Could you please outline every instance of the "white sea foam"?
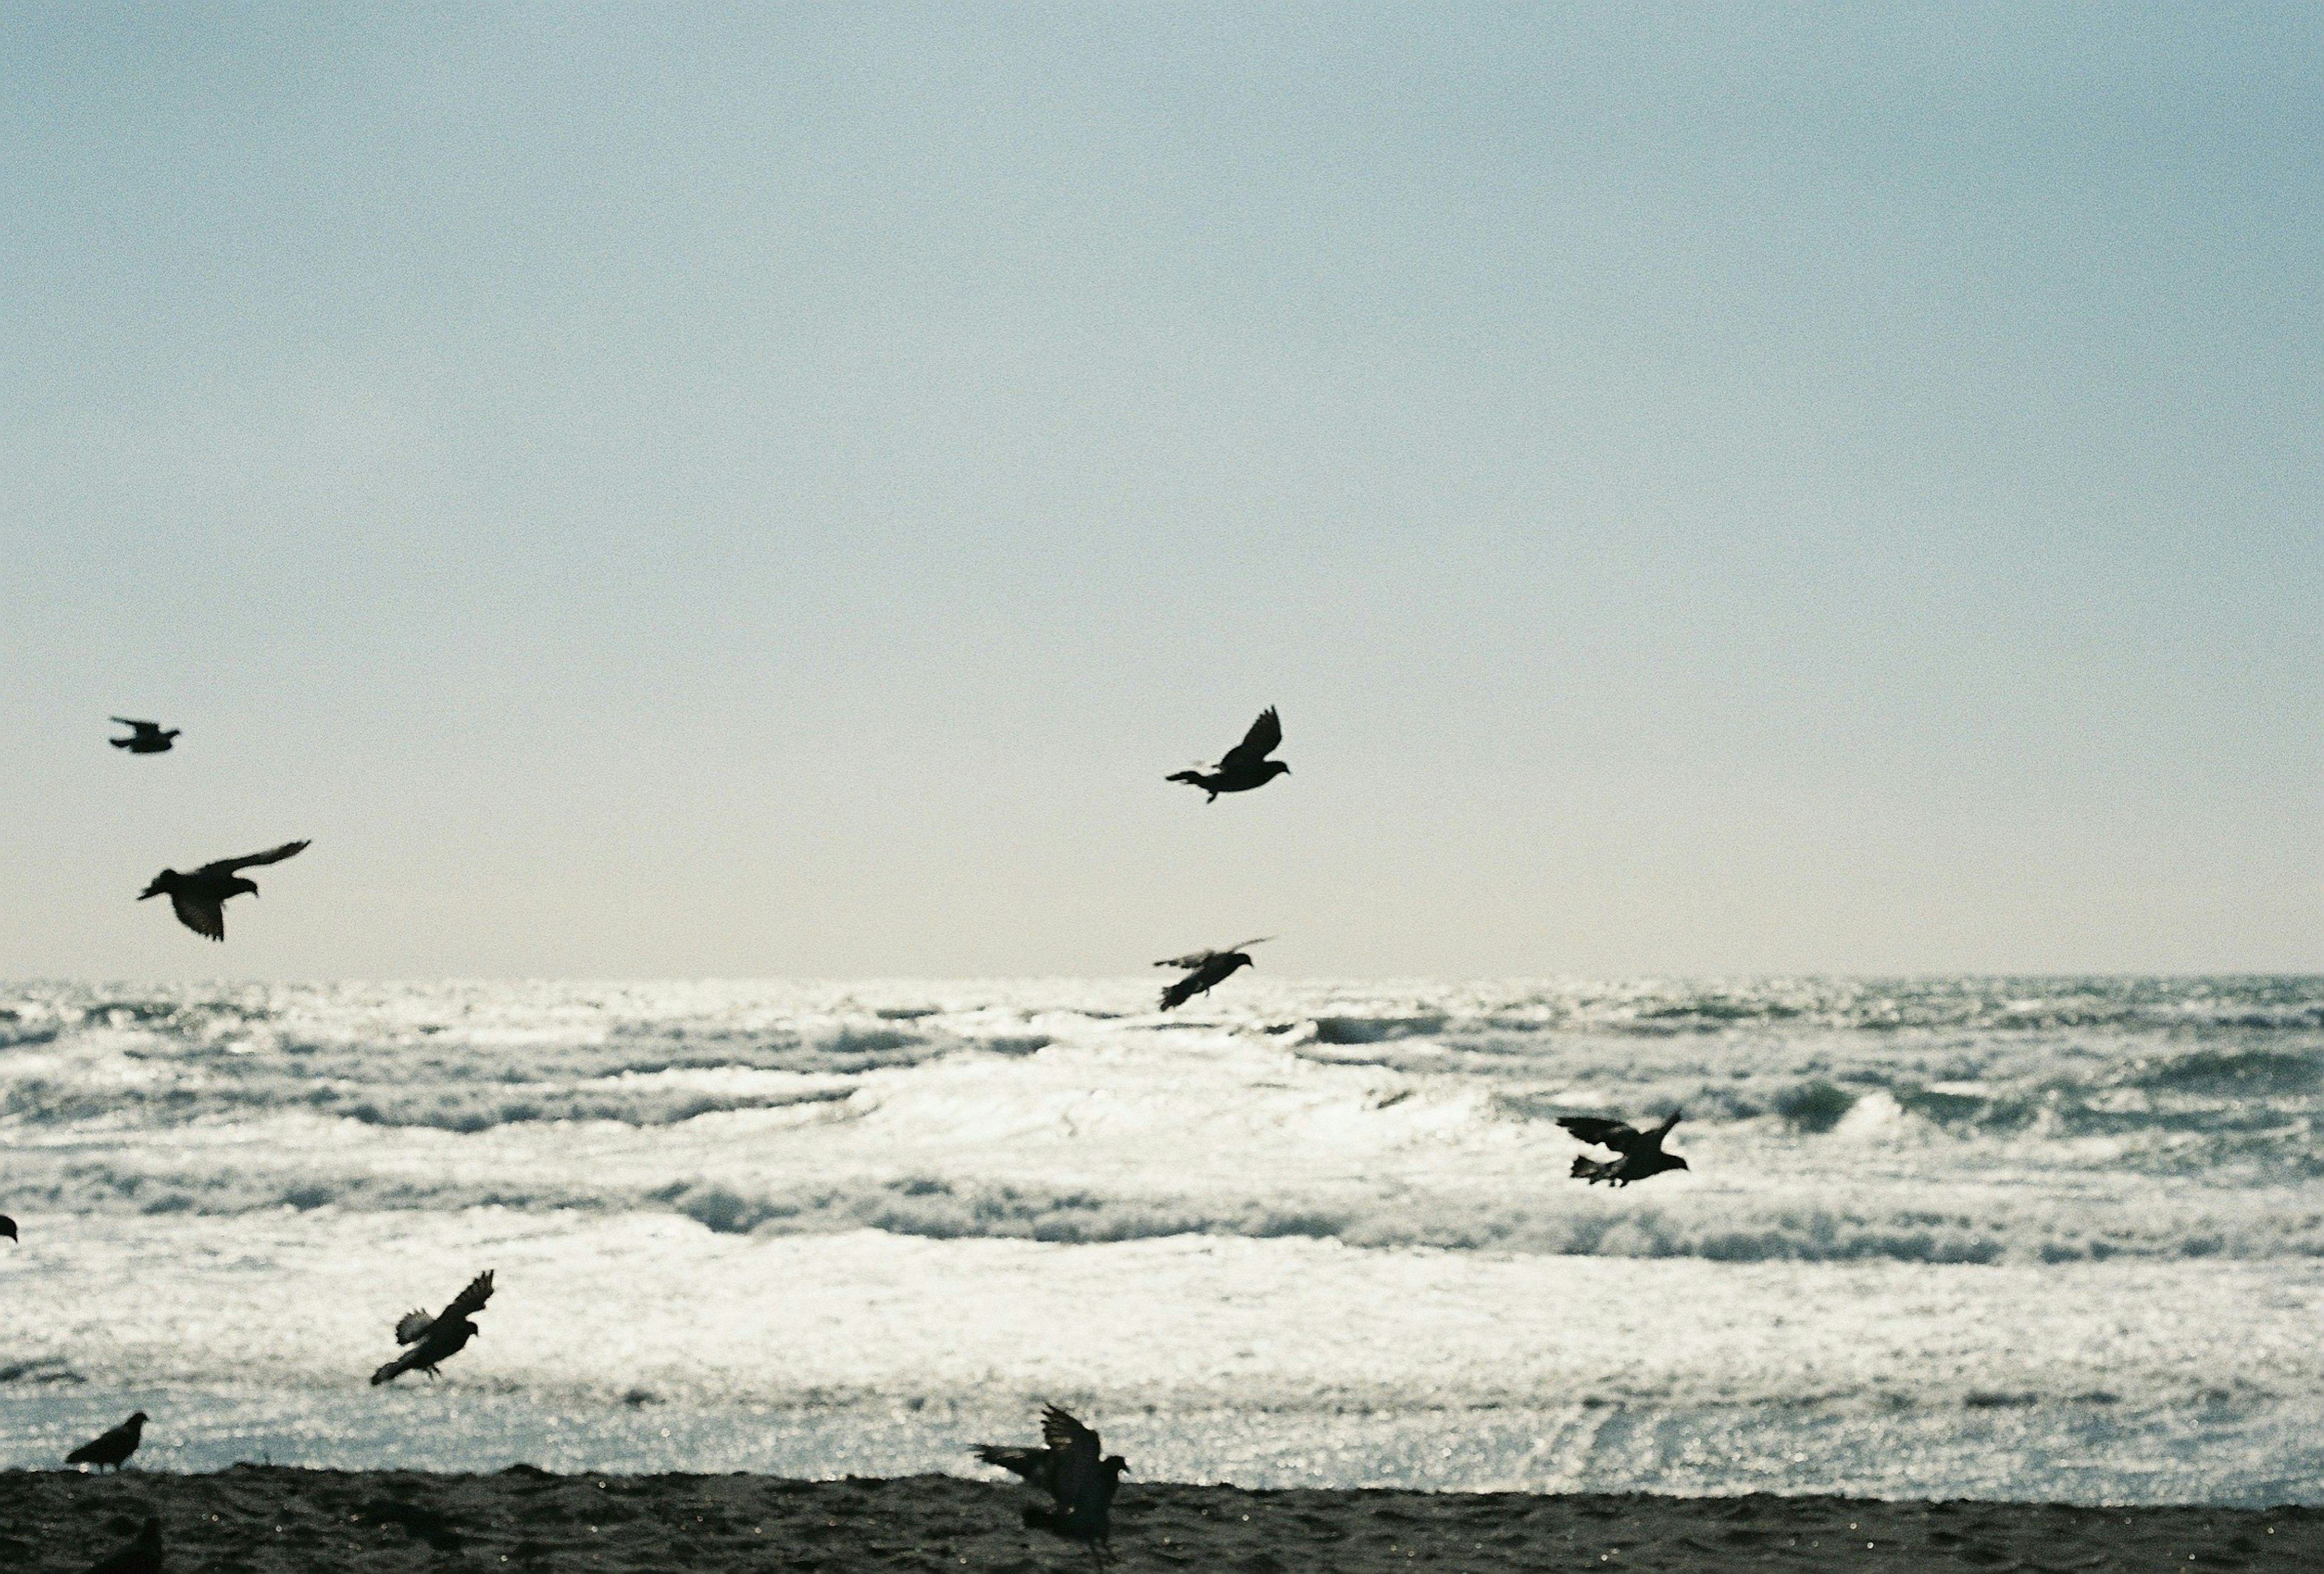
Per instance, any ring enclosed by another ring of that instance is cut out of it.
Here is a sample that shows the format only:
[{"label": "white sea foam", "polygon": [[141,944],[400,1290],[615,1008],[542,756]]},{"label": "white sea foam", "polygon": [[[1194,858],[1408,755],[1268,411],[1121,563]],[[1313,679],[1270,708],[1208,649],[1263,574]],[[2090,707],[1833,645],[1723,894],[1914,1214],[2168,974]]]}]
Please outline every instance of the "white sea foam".
[{"label": "white sea foam", "polygon": [[[2324,1498],[2316,1330],[2324,1303],[2324,1184],[2312,1126],[2324,1096],[2324,987],[2315,980],[1345,986],[1243,979],[1182,1019],[1155,1015],[1146,982],[360,986],[0,990],[0,1202],[25,1226],[23,1249],[0,1252],[0,1463],[41,1461],[81,1422],[153,1399],[159,1458],[788,1468],[952,1468],[971,1432],[1017,1431],[1034,1396],[1069,1394],[1124,1421],[1162,1474],[1250,1480],[1948,1492],[2130,1499]],[[362,1391],[393,1316],[486,1265],[503,1275],[486,1331],[435,1396]],[[1654,1113],[1683,1103],[1692,1171],[1619,1193],[1575,1184],[1558,1112]]]}]

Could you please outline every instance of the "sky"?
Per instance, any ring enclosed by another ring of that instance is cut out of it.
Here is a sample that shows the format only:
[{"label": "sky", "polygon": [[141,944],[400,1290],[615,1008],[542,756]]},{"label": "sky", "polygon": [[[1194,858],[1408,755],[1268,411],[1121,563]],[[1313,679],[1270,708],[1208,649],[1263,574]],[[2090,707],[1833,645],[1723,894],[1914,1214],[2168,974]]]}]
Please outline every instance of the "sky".
[{"label": "sky", "polygon": [[[1163,955],[1271,933],[1263,971],[1319,976],[2318,971],[2324,958],[2324,13],[2312,6],[1646,6],[8,5],[0,40],[0,976],[106,979],[1129,974]],[[152,874],[297,838],[314,843],[231,907],[222,948],[132,899]],[[1281,707],[1291,776],[1213,805],[1165,776],[1226,749],[1266,704]],[[105,747],[112,713],[182,727],[175,753],[136,759]]]}]

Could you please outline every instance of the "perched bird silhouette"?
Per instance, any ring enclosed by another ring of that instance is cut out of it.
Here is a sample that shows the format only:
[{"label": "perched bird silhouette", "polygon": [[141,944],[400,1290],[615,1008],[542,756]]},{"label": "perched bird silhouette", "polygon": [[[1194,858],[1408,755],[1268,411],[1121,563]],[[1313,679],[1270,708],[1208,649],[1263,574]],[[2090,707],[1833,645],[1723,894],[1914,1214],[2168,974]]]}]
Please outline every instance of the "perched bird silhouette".
[{"label": "perched bird silhouette", "polygon": [[167,894],[180,922],[194,932],[218,943],[224,940],[223,903],[237,894],[259,894],[256,883],[237,875],[242,869],[280,861],[294,856],[310,844],[302,839],[259,853],[212,862],[187,874],[166,868],[152,880],[138,900]]},{"label": "perched bird silhouette", "polygon": [[1559,1118],[1557,1123],[1582,1141],[1612,1149],[1617,1156],[1610,1160],[1596,1160],[1577,1155],[1570,1174],[1593,1184],[1602,1182],[1619,1187],[1672,1169],[1689,1170],[1687,1159],[1663,1152],[1662,1143],[1683,1115],[1674,1110],[1661,1125],[1643,1133],[1618,1120],[1581,1117]]},{"label": "perched bird silhouette", "polygon": [[135,1537],[126,1545],[91,1566],[86,1574],[160,1574],[164,1565],[159,1518],[148,1517]]},{"label": "perched bird silhouette", "polygon": [[1219,794],[1248,791],[1261,787],[1279,774],[1289,773],[1287,763],[1265,758],[1282,743],[1282,730],[1277,710],[1270,706],[1258,717],[1240,743],[1227,752],[1207,774],[1198,769],[1176,772],[1165,779],[1197,786],[1207,792],[1206,803],[1214,801]]},{"label": "perched bird silhouette", "polygon": [[101,1468],[109,1466],[117,1470],[138,1448],[142,1440],[142,1428],[149,1418],[143,1411],[134,1413],[123,1423],[70,1452],[66,1459],[67,1464],[94,1464]]},{"label": "perched bird silhouette", "polygon": [[1198,994],[1205,994],[1240,968],[1255,965],[1243,948],[1263,943],[1274,937],[1259,937],[1222,950],[1199,952],[1154,963],[1158,967],[1174,967],[1187,971],[1185,976],[1164,988],[1159,1008],[1167,1012]]},{"label": "perched bird silhouette", "polygon": [[1129,1467],[1121,1455],[1102,1455],[1100,1435],[1056,1404],[1048,1404],[1043,1413],[1043,1449],[985,1444],[973,1450],[982,1461],[1006,1468],[1050,1495],[1056,1505],[1027,1505],[1023,1515],[1025,1525],[1084,1542],[1099,1567],[1110,1560],[1110,1505]]},{"label": "perched bird silhouette", "polygon": [[170,751],[180,729],[163,730],[157,723],[127,719],[115,716],[112,721],[133,729],[132,736],[108,740],[113,746],[138,755]]},{"label": "perched bird silhouette", "polygon": [[418,1369],[435,1378],[438,1364],[461,1350],[470,1339],[481,1332],[470,1316],[483,1309],[493,1292],[493,1273],[488,1269],[473,1279],[439,1315],[431,1319],[426,1312],[416,1309],[397,1321],[395,1334],[398,1343],[410,1347],[400,1357],[378,1368],[369,1379],[373,1385],[382,1385],[410,1370]]}]

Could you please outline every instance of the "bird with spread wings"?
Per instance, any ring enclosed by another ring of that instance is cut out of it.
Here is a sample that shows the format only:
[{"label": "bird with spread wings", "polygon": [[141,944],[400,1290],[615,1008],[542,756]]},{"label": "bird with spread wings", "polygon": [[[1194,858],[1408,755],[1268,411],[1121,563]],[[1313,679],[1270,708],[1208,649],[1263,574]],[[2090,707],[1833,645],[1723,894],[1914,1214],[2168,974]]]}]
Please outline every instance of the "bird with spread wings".
[{"label": "bird with spread wings", "polygon": [[161,895],[170,897],[176,916],[189,929],[218,943],[225,939],[223,904],[235,895],[258,895],[257,884],[238,875],[243,869],[278,862],[296,855],[310,844],[300,839],[259,853],[214,861],[187,874],[165,868],[139,897],[140,901]]},{"label": "bird with spread wings", "polygon": [[404,1372],[418,1369],[435,1378],[438,1364],[461,1350],[480,1330],[471,1317],[484,1307],[493,1292],[493,1272],[488,1269],[475,1278],[438,1315],[431,1318],[424,1310],[413,1310],[397,1322],[394,1332],[398,1343],[409,1347],[400,1357],[378,1368],[369,1379],[373,1386],[387,1383]]},{"label": "bird with spread wings", "polygon": [[1557,1123],[1582,1142],[1611,1149],[1617,1157],[1601,1161],[1583,1155],[1576,1155],[1570,1174],[1592,1184],[1603,1182],[1618,1188],[1672,1169],[1689,1170],[1685,1158],[1665,1153],[1661,1145],[1683,1115],[1674,1110],[1664,1122],[1644,1133],[1619,1120],[1586,1117],[1560,1118]]},{"label": "bird with spread wings", "polygon": [[1214,802],[1218,794],[1250,791],[1290,770],[1288,763],[1266,758],[1281,744],[1283,734],[1277,712],[1272,705],[1258,717],[1240,743],[1228,751],[1207,773],[1199,768],[1176,773],[1165,779],[1197,786],[1207,792],[1206,803]]},{"label": "bird with spread wings", "polygon": [[1241,967],[1256,965],[1245,949],[1274,938],[1270,936],[1244,941],[1225,949],[1196,952],[1178,958],[1158,961],[1153,965],[1185,970],[1185,976],[1167,986],[1161,993],[1160,1008],[1166,1011],[1175,1008],[1197,994],[1204,994]]},{"label": "bird with spread wings", "polygon": [[1056,1404],[1047,1404],[1043,1414],[1044,1447],[1038,1449],[990,1444],[979,1445],[973,1450],[981,1460],[1010,1470],[1054,1498],[1055,1506],[1027,1505],[1023,1515],[1025,1524],[1084,1542],[1101,1569],[1113,1557],[1110,1547],[1110,1508],[1128,1464],[1121,1455],[1103,1455],[1099,1433]]},{"label": "bird with spread wings", "polygon": [[158,723],[114,716],[110,720],[132,729],[132,736],[107,740],[113,746],[138,755],[171,751],[174,738],[180,735],[180,729],[162,729]]}]

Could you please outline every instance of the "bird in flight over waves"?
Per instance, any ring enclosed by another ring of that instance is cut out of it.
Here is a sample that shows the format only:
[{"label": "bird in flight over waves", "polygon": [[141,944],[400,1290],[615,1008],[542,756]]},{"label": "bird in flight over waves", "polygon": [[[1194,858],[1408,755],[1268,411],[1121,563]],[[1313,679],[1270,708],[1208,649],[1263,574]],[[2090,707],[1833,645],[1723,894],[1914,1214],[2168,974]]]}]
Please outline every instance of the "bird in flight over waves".
[{"label": "bird in flight over waves", "polygon": [[471,1338],[481,1332],[470,1316],[483,1309],[493,1292],[493,1273],[489,1269],[476,1276],[439,1315],[431,1319],[424,1310],[414,1310],[398,1321],[394,1332],[399,1344],[410,1347],[396,1358],[377,1369],[369,1379],[373,1386],[387,1383],[404,1372],[417,1368],[434,1379],[438,1364],[462,1349]]},{"label": "bird in flight over waves", "polygon": [[1282,743],[1282,729],[1277,710],[1270,706],[1258,717],[1240,743],[1227,752],[1206,774],[1200,769],[1179,771],[1165,779],[1197,786],[1207,792],[1206,803],[1214,801],[1219,794],[1248,791],[1262,786],[1279,774],[1287,774],[1291,768],[1283,761],[1266,758]]},{"label": "bird in flight over waves", "polygon": [[259,853],[212,862],[186,874],[167,868],[152,879],[138,900],[167,894],[179,920],[191,930],[218,943],[224,940],[223,902],[238,894],[259,894],[255,883],[236,874],[242,869],[277,862],[294,856],[310,844],[302,839]]},{"label": "bird in flight over waves", "polygon": [[86,1574],[162,1574],[163,1554],[159,1518],[149,1516],[137,1534],[129,1543],[90,1567]]},{"label": "bird in flight over waves", "polygon": [[1683,1117],[1683,1111],[1674,1111],[1660,1125],[1644,1133],[1621,1121],[1587,1117],[1559,1118],[1557,1123],[1583,1142],[1609,1148],[1618,1155],[1610,1160],[1595,1160],[1584,1155],[1575,1156],[1571,1174],[1594,1184],[1603,1181],[1618,1188],[1672,1169],[1690,1170],[1686,1158],[1663,1152],[1662,1143]]},{"label": "bird in flight over waves", "polygon": [[1222,950],[1197,952],[1177,958],[1160,961],[1153,965],[1185,970],[1185,975],[1167,986],[1162,992],[1160,1008],[1167,1012],[1197,994],[1205,994],[1240,968],[1255,965],[1243,948],[1261,943],[1275,937],[1259,937]]},{"label": "bird in flight over waves", "polygon": [[112,721],[133,729],[132,736],[107,740],[113,746],[137,754],[149,754],[170,751],[180,729],[163,730],[158,723],[115,717]]},{"label": "bird in flight over waves", "polygon": [[1028,1505],[1024,1510],[1024,1524],[1085,1543],[1099,1568],[1110,1561],[1110,1505],[1129,1467],[1121,1455],[1102,1455],[1100,1435],[1058,1406],[1048,1404],[1043,1413],[1044,1447],[1038,1449],[990,1444],[977,1445],[973,1451],[982,1461],[1006,1468],[1052,1496],[1056,1505]]},{"label": "bird in flight over waves", "polygon": [[67,1464],[94,1464],[101,1468],[108,1466],[117,1470],[138,1448],[142,1441],[142,1428],[149,1418],[142,1410],[130,1415],[125,1422],[70,1452],[66,1459]]}]

